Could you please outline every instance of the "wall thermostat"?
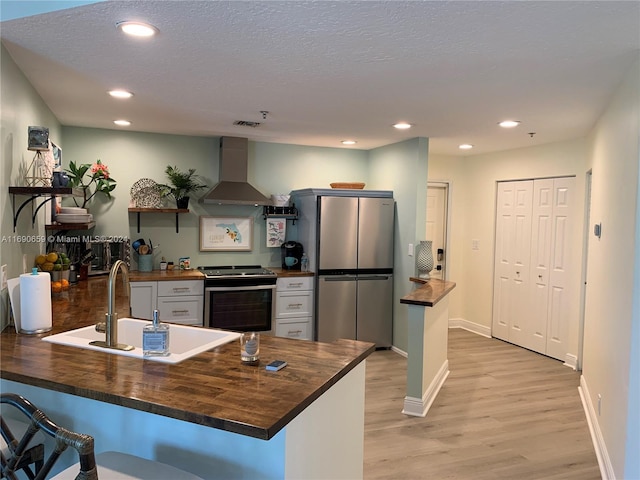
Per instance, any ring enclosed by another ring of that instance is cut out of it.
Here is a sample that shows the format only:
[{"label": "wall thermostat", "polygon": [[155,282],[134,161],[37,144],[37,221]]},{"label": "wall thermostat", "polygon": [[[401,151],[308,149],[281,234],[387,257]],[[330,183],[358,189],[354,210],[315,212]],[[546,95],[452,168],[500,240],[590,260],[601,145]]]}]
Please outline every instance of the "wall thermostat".
[{"label": "wall thermostat", "polygon": [[599,238],[601,237],[601,223],[598,223],[594,225],[594,235]]}]

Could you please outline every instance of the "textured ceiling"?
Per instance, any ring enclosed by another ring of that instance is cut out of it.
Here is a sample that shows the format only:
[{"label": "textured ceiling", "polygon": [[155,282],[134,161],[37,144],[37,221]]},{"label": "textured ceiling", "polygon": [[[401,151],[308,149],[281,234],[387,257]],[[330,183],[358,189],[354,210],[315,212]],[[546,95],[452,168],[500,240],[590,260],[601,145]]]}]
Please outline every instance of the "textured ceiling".
[{"label": "textured ceiling", "polygon": [[[63,125],[113,129],[113,119],[126,118],[132,122],[129,130],[205,136],[234,135],[257,141],[336,147],[347,137],[359,141],[353,148],[368,149],[418,136],[430,137],[430,152],[459,155],[458,144],[471,143],[477,147],[465,156],[586,136],[640,49],[640,2],[590,1],[583,2],[515,1],[306,1],[108,1],[0,23],[0,36],[8,52]],[[161,30],[153,39],[137,40],[125,37],[114,26],[121,20],[145,20]],[[113,100],[105,91],[117,87],[136,93],[129,101]],[[522,121],[520,128],[501,130],[496,122],[508,118]],[[397,131],[390,126],[401,119],[415,125],[410,131]],[[263,122],[257,129],[232,125],[236,119]],[[259,111],[270,111],[265,121]]]}]

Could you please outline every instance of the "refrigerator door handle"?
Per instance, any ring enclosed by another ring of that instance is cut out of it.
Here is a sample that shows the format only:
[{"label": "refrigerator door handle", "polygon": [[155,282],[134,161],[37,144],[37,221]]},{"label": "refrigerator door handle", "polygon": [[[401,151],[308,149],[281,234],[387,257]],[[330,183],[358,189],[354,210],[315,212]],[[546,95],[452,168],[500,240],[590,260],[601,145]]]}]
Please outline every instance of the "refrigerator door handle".
[{"label": "refrigerator door handle", "polygon": [[368,276],[358,276],[357,279],[360,280],[387,280],[391,277],[388,275],[370,275]]}]

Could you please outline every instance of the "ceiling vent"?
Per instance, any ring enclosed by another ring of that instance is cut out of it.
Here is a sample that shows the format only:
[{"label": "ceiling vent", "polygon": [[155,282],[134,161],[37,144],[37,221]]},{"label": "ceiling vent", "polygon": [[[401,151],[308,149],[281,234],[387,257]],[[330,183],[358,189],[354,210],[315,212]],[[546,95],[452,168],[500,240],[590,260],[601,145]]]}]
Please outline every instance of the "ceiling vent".
[{"label": "ceiling vent", "polygon": [[242,126],[254,128],[258,127],[261,123],[262,122],[247,121],[239,120],[233,122],[233,125],[238,126]]}]

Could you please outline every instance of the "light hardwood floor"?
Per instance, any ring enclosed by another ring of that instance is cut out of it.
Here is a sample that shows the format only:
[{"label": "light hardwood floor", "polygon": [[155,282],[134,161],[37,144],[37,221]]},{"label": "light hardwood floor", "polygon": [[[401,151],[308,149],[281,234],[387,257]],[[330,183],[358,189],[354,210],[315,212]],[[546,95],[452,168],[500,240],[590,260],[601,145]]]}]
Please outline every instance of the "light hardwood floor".
[{"label": "light hardwood floor", "polygon": [[450,329],[448,354],[450,374],[425,418],[402,415],[406,378],[406,359],[390,350],[376,352],[367,359],[364,459],[364,480],[383,479],[514,479],[519,480],[542,479],[600,479],[599,468],[578,391],[579,374],[555,360],[495,339],[489,339],[461,329]]}]

